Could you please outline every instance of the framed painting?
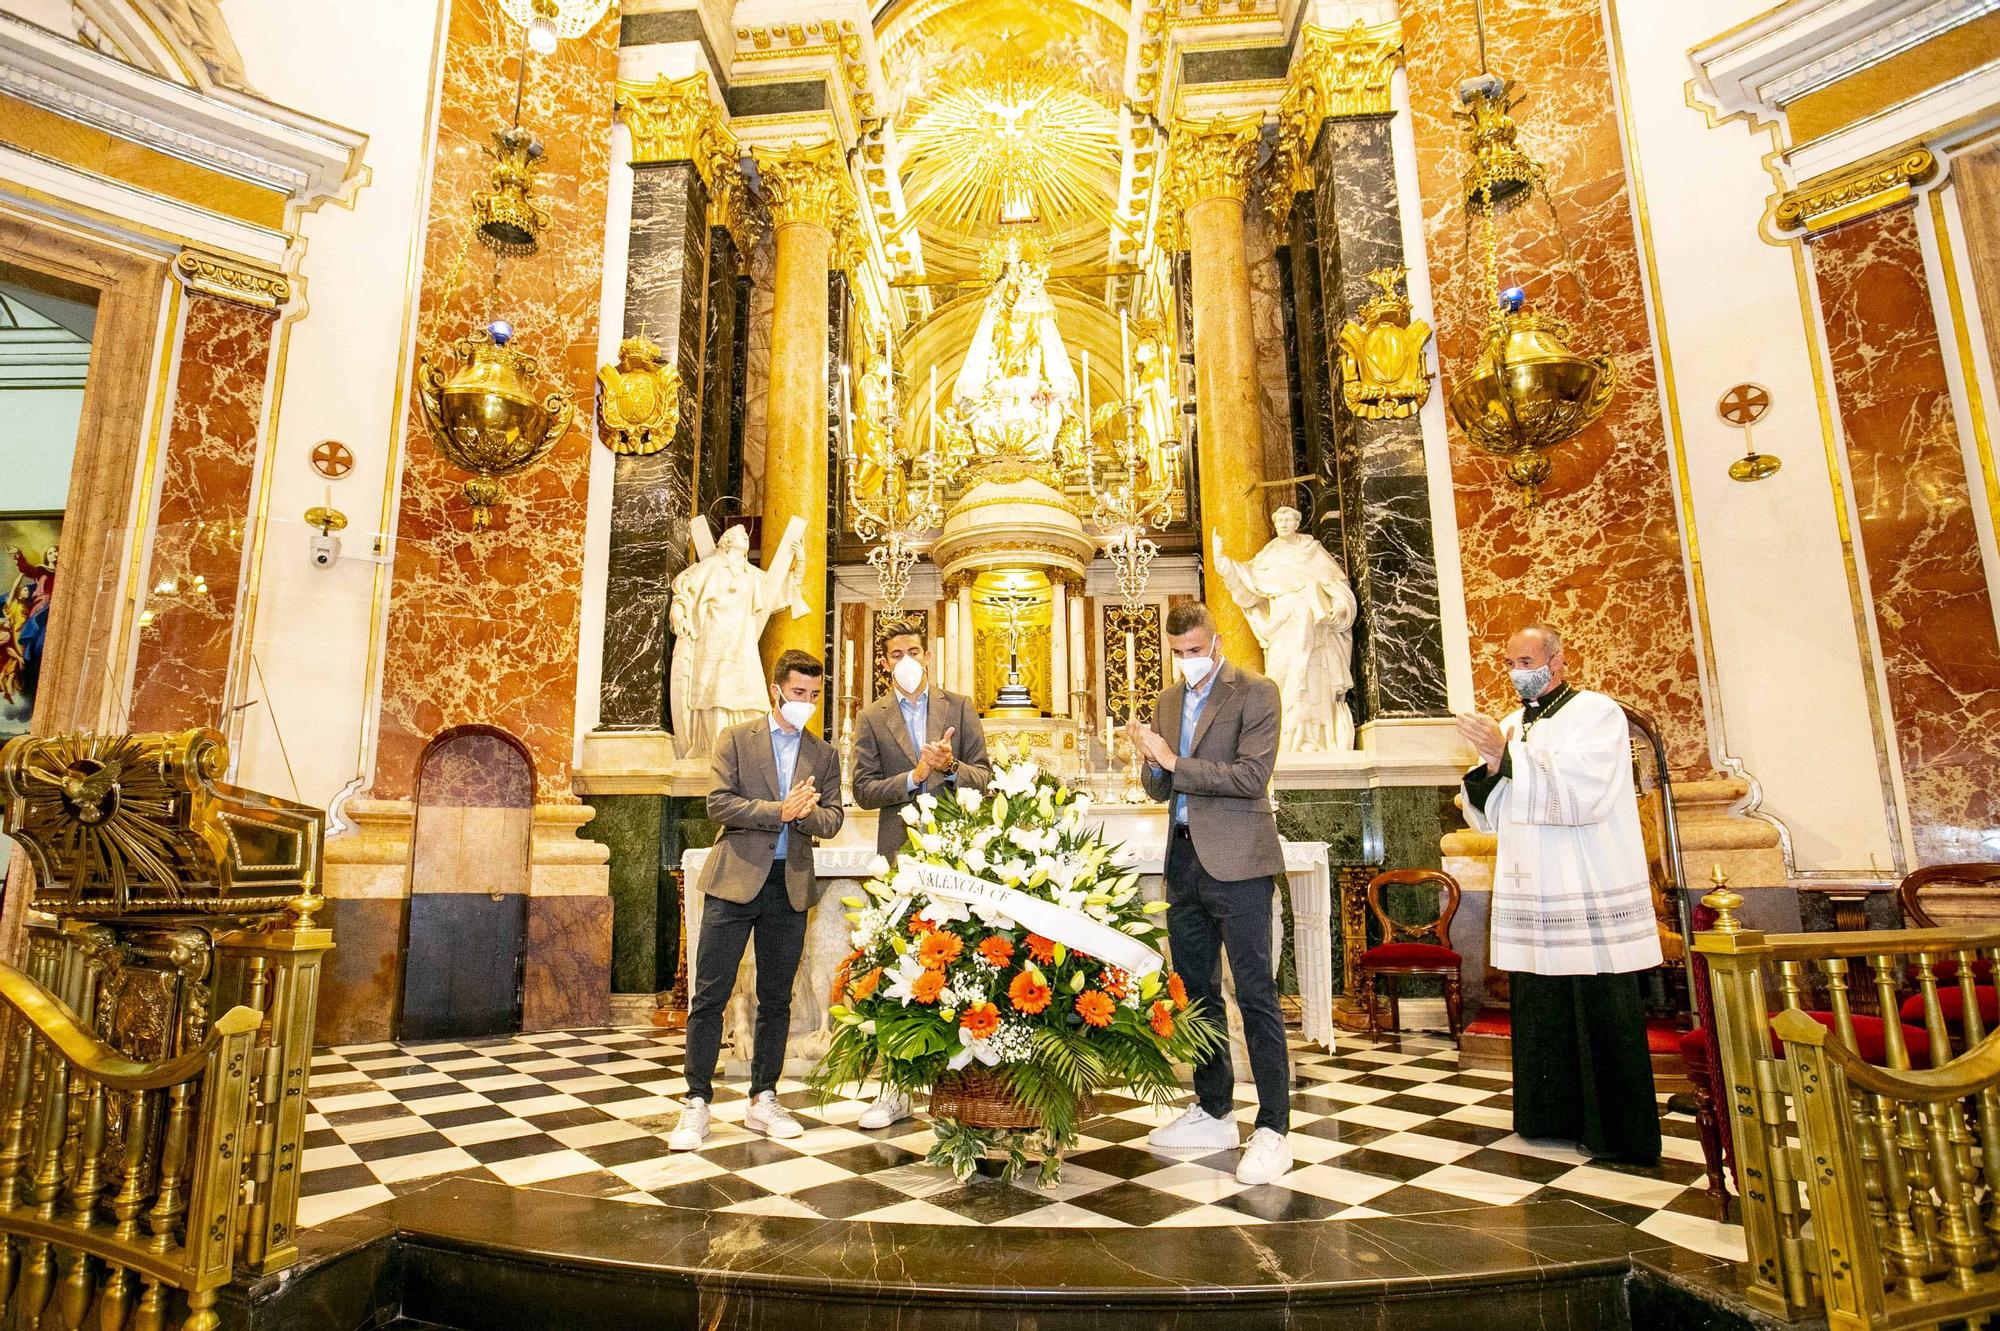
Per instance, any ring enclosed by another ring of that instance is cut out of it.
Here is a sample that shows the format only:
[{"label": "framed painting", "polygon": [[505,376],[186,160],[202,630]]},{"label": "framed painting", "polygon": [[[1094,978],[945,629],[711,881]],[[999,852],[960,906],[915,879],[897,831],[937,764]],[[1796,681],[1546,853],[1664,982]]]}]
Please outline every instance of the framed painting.
[{"label": "framed painting", "polygon": [[44,657],[50,607],[54,593],[62,515],[60,511],[16,512],[0,512],[0,589],[5,589],[0,604],[0,738],[28,732]]}]

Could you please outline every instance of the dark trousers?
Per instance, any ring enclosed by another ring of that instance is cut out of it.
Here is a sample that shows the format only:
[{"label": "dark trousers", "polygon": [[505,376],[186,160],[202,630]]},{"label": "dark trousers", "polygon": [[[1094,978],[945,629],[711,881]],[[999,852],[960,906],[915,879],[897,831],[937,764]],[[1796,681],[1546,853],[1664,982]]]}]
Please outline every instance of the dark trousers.
[{"label": "dark trousers", "polygon": [[754,937],[757,1007],[750,1072],[750,1095],[774,1089],[782,1068],[788,1035],[793,986],[806,935],[808,912],[793,909],[787,893],[784,861],[776,861],[757,897],[747,904],[730,902],[711,896],[703,904],[693,994],[686,1032],[687,1097],[712,1100],[712,1079],[719,1055],[723,1014],[731,995],[745,947]]},{"label": "dark trousers", "polygon": [[[1205,1016],[1226,1030],[1220,963],[1226,951],[1259,1100],[1256,1126],[1288,1133],[1290,1073],[1284,1024],[1273,973],[1272,898],[1276,884],[1269,878],[1222,882],[1201,866],[1190,837],[1177,827],[1170,835],[1166,862],[1167,920],[1172,963]],[[1233,1067],[1228,1041],[1193,1070],[1197,1103],[1212,1117],[1227,1119],[1233,1114]]]},{"label": "dark trousers", "polygon": [[1594,1153],[1641,1165],[1655,1163],[1662,1152],[1659,1116],[1638,974],[1608,974],[1555,976],[1510,972],[1514,1126],[1519,1136],[1577,1141]]}]

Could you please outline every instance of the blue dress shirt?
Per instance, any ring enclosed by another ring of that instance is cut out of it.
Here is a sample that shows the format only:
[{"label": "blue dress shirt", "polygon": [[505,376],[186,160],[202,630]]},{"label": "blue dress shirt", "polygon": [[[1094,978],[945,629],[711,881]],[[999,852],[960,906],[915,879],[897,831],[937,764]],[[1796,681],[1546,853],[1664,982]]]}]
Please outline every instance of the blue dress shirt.
[{"label": "blue dress shirt", "polygon": [[[769,718],[772,751],[778,776],[778,786],[782,796],[791,789],[803,731],[786,732],[775,714]],[[787,857],[789,823],[781,827],[774,854],[774,861],[782,861]]]},{"label": "blue dress shirt", "polygon": [[[921,758],[921,752],[926,741],[927,729],[928,693],[927,689],[912,699],[898,691],[896,696],[906,728],[911,738],[913,751]],[[906,787],[913,792],[919,788],[913,770],[906,777]]]},{"label": "blue dress shirt", "polygon": [[[1222,659],[1218,658],[1199,689],[1191,687],[1184,688],[1181,725],[1178,742],[1178,757],[1189,756],[1200,719],[1222,665]],[[1186,825],[1188,820],[1186,795],[1176,795],[1173,806],[1173,821],[1178,825]]]}]

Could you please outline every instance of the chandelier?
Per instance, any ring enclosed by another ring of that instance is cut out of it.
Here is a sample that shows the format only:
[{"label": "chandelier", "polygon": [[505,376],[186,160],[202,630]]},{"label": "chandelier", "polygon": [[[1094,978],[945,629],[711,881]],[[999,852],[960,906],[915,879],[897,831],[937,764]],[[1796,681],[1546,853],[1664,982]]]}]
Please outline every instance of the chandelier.
[{"label": "chandelier", "polygon": [[610,0],[499,0],[502,11],[513,21],[526,29],[526,39],[530,48],[544,55],[553,53],[559,39],[566,40],[581,36],[597,22],[608,6]]},{"label": "chandelier", "polygon": [[1532,198],[1540,198],[1568,269],[1588,306],[1592,298],[1575,269],[1543,166],[1518,146],[1518,126],[1512,116],[1514,83],[1486,70],[1483,4],[1475,1],[1475,12],[1482,71],[1458,86],[1462,109],[1455,113],[1467,134],[1472,161],[1464,176],[1468,233],[1477,218],[1483,242],[1488,326],[1475,360],[1447,397],[1451,414],[1473,445],[1506,461],[1506,476],[1521,488],[1524,507],[1533,507],[1552,470],[1547,454],[1601,417],[1614,394],[1617,375],[1608,355],[1584,356],[1571,349],[1572,327],[1555,314],[1534,309],[1520,285],[1501,287],[1496,218]]},{"label": "chandelier", "polygon": [[[895,446],[901,418],[895,403],[891,335],[885,331],[881,355],[871,372],[874,388],[864,414],[870,447],[858,440],[848,367],[842,366],[842,395],[846,428],[842,432],[842,457],[852,528],[860,539],[871,542],[866,559],[876,573],[885,611],[891,616],[900,614],[921,549],[921,533],[939,526],[943,519],[937,480],[936,418],[932,413],[932,443],[923,462],[911,463]],[[878,487],[865,486],[861,474],[864,461],[881,476]]]}]

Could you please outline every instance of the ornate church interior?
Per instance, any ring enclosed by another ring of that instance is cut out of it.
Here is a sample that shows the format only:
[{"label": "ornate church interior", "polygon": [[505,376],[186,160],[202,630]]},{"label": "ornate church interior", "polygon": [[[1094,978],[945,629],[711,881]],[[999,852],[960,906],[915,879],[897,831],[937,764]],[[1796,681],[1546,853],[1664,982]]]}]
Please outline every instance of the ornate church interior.
[{"label": "ornate church interior", "polygon": [[1915,0],[0,0],[0,1325],[24,1329],[1095,1328],[1984,1326],[2000,1308],[2000,472],[2000,2]]}]

